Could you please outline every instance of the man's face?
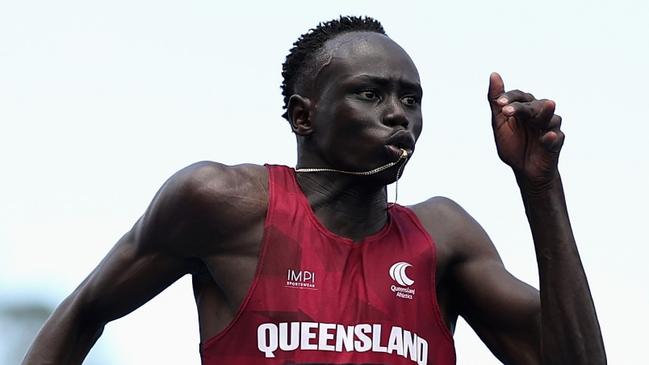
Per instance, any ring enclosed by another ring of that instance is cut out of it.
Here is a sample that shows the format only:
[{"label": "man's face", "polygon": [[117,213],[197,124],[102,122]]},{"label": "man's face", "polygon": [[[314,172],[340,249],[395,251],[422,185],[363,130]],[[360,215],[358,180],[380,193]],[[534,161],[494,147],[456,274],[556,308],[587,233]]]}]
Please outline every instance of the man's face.
[{"label": "man's face", "polygon": [[401,147],[411,153],[422,128],[421,100],[422,94],[418,72],[413,62],[401,47],[384,35],[370,32],[354,32],[341,35],[325,44],[325,61],[316,78],[313,99],[314,104],[311,119],[314,131],[310,137],[315,145],[315,151],[326,165],[338,169],[360,171],[370,170],[398,159]]}]

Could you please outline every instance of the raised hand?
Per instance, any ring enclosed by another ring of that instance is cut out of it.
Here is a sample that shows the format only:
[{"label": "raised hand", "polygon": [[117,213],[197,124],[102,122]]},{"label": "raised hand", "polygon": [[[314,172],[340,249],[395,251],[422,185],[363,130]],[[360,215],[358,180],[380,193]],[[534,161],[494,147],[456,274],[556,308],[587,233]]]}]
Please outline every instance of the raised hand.
[{"label": "raised hand", "polygon": [[539,188],[551,183],[558,174],[557,169],[559,153],[564,141],[564,133],[560,130],[561,122],[561,117],[554,114],[555,102],[551,100],[543,99],[538,100],[531,94],[516,90],[505,92],[503,80],[498,73],[491,73],[490,78],[488,97],[492,113],[492,124],[499,158],[513,169],[518,179],[523,179],[534,187]]}]

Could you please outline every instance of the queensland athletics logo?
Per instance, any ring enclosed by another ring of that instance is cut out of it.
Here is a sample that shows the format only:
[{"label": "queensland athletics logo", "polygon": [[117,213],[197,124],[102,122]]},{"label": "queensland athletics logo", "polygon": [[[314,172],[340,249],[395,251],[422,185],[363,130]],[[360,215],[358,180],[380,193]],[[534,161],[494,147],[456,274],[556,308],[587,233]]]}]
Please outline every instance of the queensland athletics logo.
[{"label": "queensland athletics logo", "polygon": [[406,262],[397,262],[390,267],[389,271],[389,275],[393,280],[399,284],[399,286],[393,285],[390,286],[391,291],[395,293],[395,296],[400,298],[407,299],[413,299],[415,293],[415,289],[409,287],[414,284],[414,280],[408,277],[406,270],[408,267],[412,267],[412,265]]},{"label": "queensland athletics logo", "polygon": [[415,281],[408,277],[406,272],[406,268],[413,266],[406,262],[397,262],[390,267],[389,273],[390,277],[395,281],[402,286],[408,286],[412,285]]}]

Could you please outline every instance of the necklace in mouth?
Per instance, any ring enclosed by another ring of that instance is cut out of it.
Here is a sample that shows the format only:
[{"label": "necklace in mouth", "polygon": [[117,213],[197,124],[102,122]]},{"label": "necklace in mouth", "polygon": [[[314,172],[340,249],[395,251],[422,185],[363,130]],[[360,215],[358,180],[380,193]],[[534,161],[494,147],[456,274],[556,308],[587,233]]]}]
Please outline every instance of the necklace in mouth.
[{"label": "necklace in mouth", "polygon": [[[402,162],[404,162],[408,159],[410,155],[407,150],[400,148],[401,154],[397,160],[367,171],[350,171],[327,168],[299,168],[295,169],[295,173],[306,173],[329,172],[359,176],[367,176],[376,174],[384,171]],[[402,163],[397,172],[395,184],[395,199],[394,203],[396,204],[398,200],[398,183],[404,167],[406,163]]]},{"label": "necklace in mouth", "polygon": [[[367,176],[376,174],[386,170],[408,159],[409,155],[408,151],[402,148],[401,149],[401,154],[397,160],[367,171],[353,171],[341,170],[330,168],[296,168],[294,172],[301,173],[329,172],[345,174],[350,175],[363,176]],[[398,178],[403,168],[400,168],[398,172]]]}]

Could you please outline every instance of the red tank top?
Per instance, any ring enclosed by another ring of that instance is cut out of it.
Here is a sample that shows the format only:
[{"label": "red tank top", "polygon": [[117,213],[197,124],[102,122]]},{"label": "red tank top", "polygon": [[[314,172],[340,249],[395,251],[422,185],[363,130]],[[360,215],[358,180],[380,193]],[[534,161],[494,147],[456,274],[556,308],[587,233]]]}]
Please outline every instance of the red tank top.
[{"label": "red tank top", "polygon": [[440,365],[455,364],[455,352],[452,336],[441,319],[435,293],[435,245],[414,214],[407,208],[394,204],[389,207],[389,223],[378,232],[358,242],[334,234],[317,221],[308,201],[296,182],[294,171],[286,166],[269,166],[269,203],[262,246],[254,280],[249,291],[233,321],[220,333],[200,345],[203,365],[250,365],[345,364]]}]

